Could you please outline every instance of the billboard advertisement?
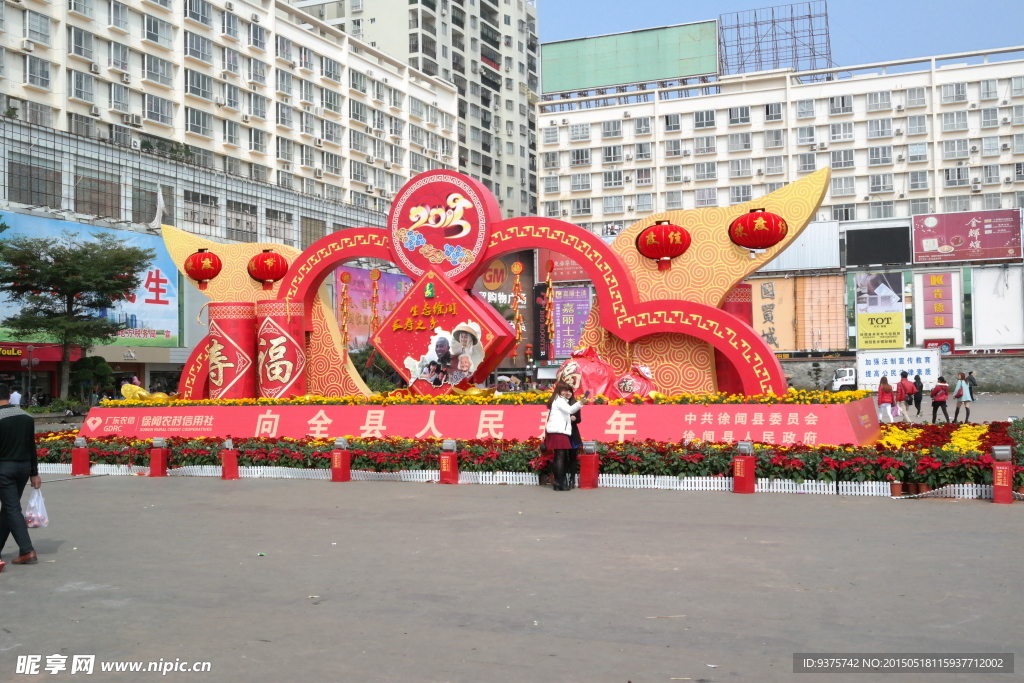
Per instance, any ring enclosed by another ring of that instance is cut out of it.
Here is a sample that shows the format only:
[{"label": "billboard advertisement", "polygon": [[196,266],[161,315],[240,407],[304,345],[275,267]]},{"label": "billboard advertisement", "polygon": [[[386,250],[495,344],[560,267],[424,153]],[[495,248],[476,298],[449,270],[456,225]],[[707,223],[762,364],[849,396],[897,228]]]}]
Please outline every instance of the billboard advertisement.
[{"label": "billboard advertisement", "polygon": [[549,266],[553,267],[551,274],[552,282],[568,282],[589,281],[590,278],[586,271],[571,258],[545,248],[536,249],[537,257],[536,270],[538,283],[545,281]]},{"label": "billboard advertisement", "polygon": [[[372,318],[372,283],[369,270],[344,266],[335,270],[334,283],[336,315],[340,323],[341,317],[341,295],[343,284],[340,279],[343,272],[351,275],[351,280],[348,284],[349,308],[349,321],[348,325],[349,339],[348,347],[350,351],[356,351],[366,348],[371,332],[370,326]],[[412,280],[408,277],[400,274],[382,273],[378,285],[378,320],[383,321],[395,308],[412,286]]]},{"label": "billboard advertisement", "polygon": [[913,216],[913,258],[915,263],[1016,259],[1022,259],[1021,226],[1021,214],[1019,210],[998,210],[994,211],[951,213]]},{"label": "billboard advertisement", "polygon": [[[116,337],[107,341],[106,345],[132,346],[179,347],[179,308],[178,271],[165,246],[162,238],[156,235],[99,227],[45,217],[5,212],[0,212],[0,222],[6,223],[10,229],[0,234],[0,240],[21,236],[57,240],[67,232],[77,239],[90,241],[98,234],[113,234],[125,246],[153,250],[155,257],[141,277],[142,281],[138,289],[125,300],[102,311],[101,316],[120,322],[126,326]],[[4,296],[0,294],[0,319],[15,315],[16,307]],[[0,327],[0,341],[48,341],[41,339],[16,339],[7,328]]]},{"label": "billboard advertisement", "polygon": [[554,345],[556,359],[566,359],[570,357],[572,352],[580,342],[584,326],[589,316],[591,305],[590,290],[588,286],[554,288],[554,308],[553,313],[555,324],[555,332]]},{"label": "billboard advertisement", "polygon": [[869,272],[855,274],[857,344],[859,349],[898,349],[905,347],[905,325],[903,279],[903,272]]}]

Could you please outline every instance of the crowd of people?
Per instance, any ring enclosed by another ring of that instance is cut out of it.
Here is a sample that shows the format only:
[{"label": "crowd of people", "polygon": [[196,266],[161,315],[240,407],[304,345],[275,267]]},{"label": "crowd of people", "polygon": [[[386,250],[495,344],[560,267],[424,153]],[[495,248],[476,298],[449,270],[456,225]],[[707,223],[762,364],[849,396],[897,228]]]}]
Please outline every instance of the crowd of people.
[{"label": "crowd of people", "polygon": [[[892,423],[897,421],[914,422],[914,417],[920,417],[924,391],[924,385],[920,375],[916,375],[913,381],[909,379],[907,371],[903,371],[895,385],[891,385],[887,376],[880,379],[877,395],[878,413],[879,422],[887,422]],[[969,422],[972,403],[977,400],[978,384],[973,371],[966,373],[958,373],[956,382],[952,390],[952,397],[956,402],[953,422],[959,422],[961,409],[964,411],[964,422]],[[951,390],[944,376],[939,376],[930,393],[932,413],[932,423],[936,423],[939,410],[941,410],[946,422],[951,423],[948,412],[948,401],[951,395]],[[911,417],[910,408],[916,409],[916,414]]]}]

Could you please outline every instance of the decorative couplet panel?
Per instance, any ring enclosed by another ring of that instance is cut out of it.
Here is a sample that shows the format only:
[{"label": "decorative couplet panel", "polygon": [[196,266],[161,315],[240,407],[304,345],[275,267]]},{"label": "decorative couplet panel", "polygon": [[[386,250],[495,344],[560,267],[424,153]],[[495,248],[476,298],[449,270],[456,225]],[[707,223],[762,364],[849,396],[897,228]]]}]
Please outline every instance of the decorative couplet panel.
[{"label": "decorative couplet panel", "polygon": [[249,302],[210,302],[209,307],[209,333],[207,349],[209,355],[208,370],[210,398],[217,399],[249,398],[256,394],[256,354],[255,305]]},{"label": "decorative couplet panel", "polygon": [[[521,439],[542,436],[547,407],[540,405],[514,406],[459,406],[447,405],[387,406],[299,406],[93,408],[80,433],[87,437],[113,435],[142,437],[169,436],[249,436],[300,438],[306,436],[333,438],[343,436],[378,437],[482,439],[486,438]],[[675,442],[688,440],[721,441],[751,440],[784,445],[871,444],[878,438],[880,430],[871,398],[844,405],[695,405],[587,406],[582,438],[608,442],[650,439]]]},{"label": "decorative couplet panel", "polygon": [[260,396],[266,398],[285,398],[304,395],[306,391],[306,378],[305,371],[307,362],[303,325],[304,306],[302,302],[291,302],[280,300],[260,300],[256,305],[257,338]]}]

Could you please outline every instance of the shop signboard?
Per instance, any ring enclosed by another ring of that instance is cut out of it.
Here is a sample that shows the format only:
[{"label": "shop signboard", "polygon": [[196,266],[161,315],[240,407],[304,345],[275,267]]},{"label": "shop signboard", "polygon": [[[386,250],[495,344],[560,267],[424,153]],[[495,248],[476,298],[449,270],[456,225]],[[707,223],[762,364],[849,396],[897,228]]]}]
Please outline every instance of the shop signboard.
[{"label": "shop signboard", "polygon": [[[0,211],[0,221],[10,227],[0,235],[0,241],[20,236],[58,240],[67,232],[75,239],[90,241],[100,234],[113,234],[123,246],[152,250],[156,255],[142,275],[140,287],[124,300],[103,311],[102,316],[122,323],[125,327],[107,345],[131,346],[174,347],[179,346],[179,316],[178,271],[160,236],[106,228],[43,217]],[[0,319],[12,316],[16,313],[16,306],[5,296],[0,293]],[[0,327],[0,341],[15,341],[14,337],[9,329]]]},{"label": "shop signboard", "polygon": [[920,215],[913,217],[913,258],[915,263],[922,263],[1022,259],[1021,224],[1021,213],[1019,209]]},{"label": "shop signboard", "polygon": [[920,301],[923,308],[925,329],[953,328],[953,274],[949,272],[932,273],[928,272],[923,275],[924,279],[923,296]]},{"label": "shop signboard", "polygon": [[584,326],[589,316],[591,306],[589,285],[576,287],[562,287],[554,289],[554,308],[553,312],[555,333],[554,346],[556,359],[567,359],[579,343],[581,338]]},{"label": "shop signboard", "polygon": [[537,248],[537,267],[535,273],[546,274],[548,263],[552,264],[554,268],[551,272],[551,278],[553,282],[574,282],[589,281],[590,278],[585,269],[571,258],[545,248]]}]

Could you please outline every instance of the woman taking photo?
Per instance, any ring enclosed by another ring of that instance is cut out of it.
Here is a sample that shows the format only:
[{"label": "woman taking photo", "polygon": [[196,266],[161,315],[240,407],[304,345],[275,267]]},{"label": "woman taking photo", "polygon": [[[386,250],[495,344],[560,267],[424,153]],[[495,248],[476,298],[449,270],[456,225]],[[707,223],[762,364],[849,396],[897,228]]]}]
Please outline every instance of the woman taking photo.
[{"label": "woman taking photo", "polygon": [[957,422],[961,408],[964,407],[965,411],[965,423],[969,422],[970,416],[970,405],[973,400],[971,392],[971,387],[964,373],[960,371],[954,390],[953,398],[957,399],[953,423]]},{"label": "woman taking photo", "polygon": [[549,411],[545,431],[544,449],[554,451],[554,459],[552,463],[553,489],[561,492],[569,489],[566,477],[566,470],[574,450],[570,437],[573,431],[571,417],[578,413],[582,406],[582,402],[573,402],[573,389],[564,382],[558,380],[548,404]]},{"label": "woman taking photo", "polygon": [[888,381],[887,377],[881,377],[878,388],[878,418],[880,423],[884,422],[884,416],[888,415],[888,420],[890,423],[894,422],[894,417],[892,411],[895,404],[895,399],[893,390]]}]

